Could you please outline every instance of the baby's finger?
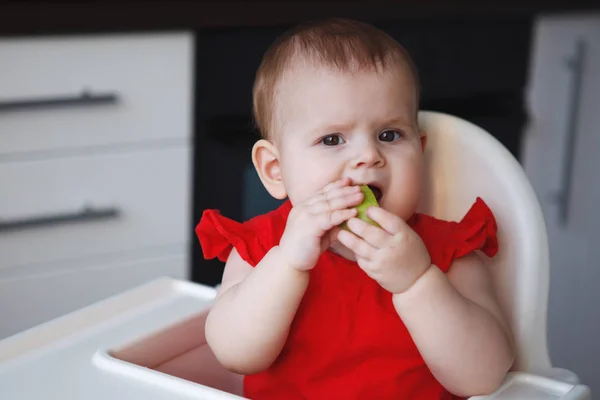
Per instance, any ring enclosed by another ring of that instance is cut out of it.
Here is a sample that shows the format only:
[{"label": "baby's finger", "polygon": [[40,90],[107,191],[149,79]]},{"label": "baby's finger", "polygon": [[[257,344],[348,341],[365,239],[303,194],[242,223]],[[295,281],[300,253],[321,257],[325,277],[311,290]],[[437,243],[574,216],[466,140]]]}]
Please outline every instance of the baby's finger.
[{"label": "baby's finger", "polygon": [[371,207],[367,209],[367,216],[375,222],[379,224],[381,228],[390,234],[393,235],[397,233],[405,231],[408,225],[399,217],[389,212],[382,208],[378,207]]},{"label": "baby's finger", "polygon": [[330,183],[324,187],[321,191],[322,192],[324,193],[336,188],[347,186],[351,183],[351,182],[349,178],[343,178],[336,181]]},{"label": "baby's finger", "polygon": [[324,200],[328,201],[335,198],[359,193],[362,195],[362,192],[358,186],[342,186],[331,189],[327,191],[322,191],[318,193],[309,200],[306,204],[313,204]]},{"label": "baby's finger", "polygon": [[333,211],[356,206],[362,202],[364,196],[360,189],[356,190],[351,187],[346,187],[338,189],[334,192],[330,192],[330,194],[323,194],[320,198],[309,204],[312,213],[332,212]]},{"label": "baby's finger", "polygon": [[324,212],[317,215],[316,217],[321,219],[321,225],[322,229],[327,231],[341,224],[351,218],[357,215],[357,210],[354,208],[347,209],[336,210],[332,212]]},{"label": "baby's finger", "polygon": [[349,249],[353,251],[356,256],[362,258],[369,260],[373,259],[377,249],[368,243],[363,239],[357,236],[352,233],[345,230],[340,230],[338,234],[338,241]]},{"label": "baby's finger", "polygon": [[371,245],[377,248],[382,248],[386,246],[392,236],[384,230],[378,227],[372,225],[360,219],[356,218],[351,218],[347,223],[348,228],[356,235],[364,240]]}]

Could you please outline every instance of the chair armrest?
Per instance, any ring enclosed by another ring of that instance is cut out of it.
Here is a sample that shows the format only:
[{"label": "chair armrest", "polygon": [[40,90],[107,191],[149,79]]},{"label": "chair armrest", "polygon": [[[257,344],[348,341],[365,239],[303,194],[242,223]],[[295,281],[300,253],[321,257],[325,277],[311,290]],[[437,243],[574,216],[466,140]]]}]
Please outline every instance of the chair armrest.
[{"label": "chair armrest", "polygon": [[[591,400],[591,391],[586,385],[573,384],[544,376],[521,372],[512,372],[507,375],[505,380],[498,390],[486,396],[475,396],[470,398],[470,400],[491,400],[526,399],[530,398],[554,400]],[[560,371],[553,371],[557,373]]]},{"label": "chair armrest", "polygon": [[552,379],[568,383],[575,385],[579,385],[581,383],[579,377],[573,372],[567,369],[553,367],[549,369],[545,370],[539,372],[538,375],[546,377]]}]

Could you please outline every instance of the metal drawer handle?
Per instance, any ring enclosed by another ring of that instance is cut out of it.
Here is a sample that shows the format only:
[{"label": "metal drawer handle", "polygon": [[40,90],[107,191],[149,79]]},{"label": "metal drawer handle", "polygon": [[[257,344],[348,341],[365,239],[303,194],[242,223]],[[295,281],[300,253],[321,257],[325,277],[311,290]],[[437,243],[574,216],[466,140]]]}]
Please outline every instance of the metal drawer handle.
[{"label": "metal drawer handle", "polygon": [[118,95],[115,93],[93,93],[85,88],[80,95],[45,97],[4,101],[0,101],[0,112],[7,112],[21,110],[59,107],[72,106],[85,106],[94,105],[113,104],[118,101]]},{"label": "metal drawer handle", "polygon": [[10,231],[31,228],[75,222],[84,222],[98,220],[117,218],[120,214],[120,210],[114,207],[100,208],[85,207],[82,211],[78,211],[35,216],[27,218],[8,220],[0,219],[0,233]]},{"label": "metal drawer handle", "polygon": [[583,69],[586,47],[586,43],[583,39],[579,38],[576,43],[575,51],[574,55],[566,60],[566,65],[571,73],[571,88],[568,103],[566,133],[566,139],[564,151],[563,167],[561,173],[561,187],[559,191],[553,195],[553,199],[558,207],[558,215],[559,223],[563,225],[567,225],[570,205],[570,195],[572,184],[573,165],[575,152],[575,146],[578,127],[578,117]]}]

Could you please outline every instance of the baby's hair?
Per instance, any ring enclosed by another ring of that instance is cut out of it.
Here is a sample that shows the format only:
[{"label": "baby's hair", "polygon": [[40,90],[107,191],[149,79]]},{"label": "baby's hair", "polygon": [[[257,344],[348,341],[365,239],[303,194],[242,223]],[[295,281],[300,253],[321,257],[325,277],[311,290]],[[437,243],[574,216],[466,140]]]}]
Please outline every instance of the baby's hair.
[{"label": "baby's hair", "polygon": [[342,73],[372,70],[379,71],[391,67],[407,69],[413,78],[417,106],[419,101],[419,77],[414,63],[407,51],[391,36],[370,24],[346,19],[334,18],[328,20],[307,22],[286,31],[268,48],[257,71],[253,89],[253,116],[256,127],[264,139],[271,139],[276,128],[274,121],[274,107],[276,100],[277,87],[283,76],[291,67],[304,63],[313,66],[329,68]]}]

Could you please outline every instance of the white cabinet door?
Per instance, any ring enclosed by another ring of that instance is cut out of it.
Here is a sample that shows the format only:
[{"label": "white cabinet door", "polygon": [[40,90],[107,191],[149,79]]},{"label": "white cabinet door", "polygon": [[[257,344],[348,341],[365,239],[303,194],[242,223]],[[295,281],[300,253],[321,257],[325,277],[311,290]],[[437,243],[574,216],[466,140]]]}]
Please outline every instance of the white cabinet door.
[{"label": "white cabinet door", "polygon": [[0,270],[58,261],[97,256],[165,245],[189,242],[190,185],[189,164],[191,150],[185,145],[170,148],[148,149],[138,151],[88,154],[73,157],[0,163]]},{"label": "white cabinet door", "polygon": [[160,277],[167,276],[178,279],[187,279],[187,258],[184,252],[152,257],[139,256],[133,259],[126,259],[107,261],[102,259],[88,260],[77,268],[55,271],[51,274],[36,271],[17,278],[4,278],[0,274],[0,339],[4,338],[112,296]]},{"label": "white cabinet door", "polygon": [[68,149],[104,147],[109,149],[124,145],[154,140],[166,143],[189,138],[191,134],[192,97],[193,85],[193,36],[189,33],[144,33],[140,34],[110,34],[9,38],[0,38],[0,156],[13,153],[51,151]]},{"label": "white cabinet door", "polygon": [[551,278],[548,323],[549,350],[554,365],[570,369],[577,373],[585,384],[592,386],[592,390],[600,391],[600,371],[600,347],[597,333],[600,328],[600,312],[597,308],[600,303],[600,246],[597,242],[597,229],[600,225],[600,110],[600,15],[572,16],[565,17],[541,17],[536,23],[535,28],[528,96],[531,121],[525,136],[523,159],[524,166],[540,199],[548,227],[551,256]]}]

